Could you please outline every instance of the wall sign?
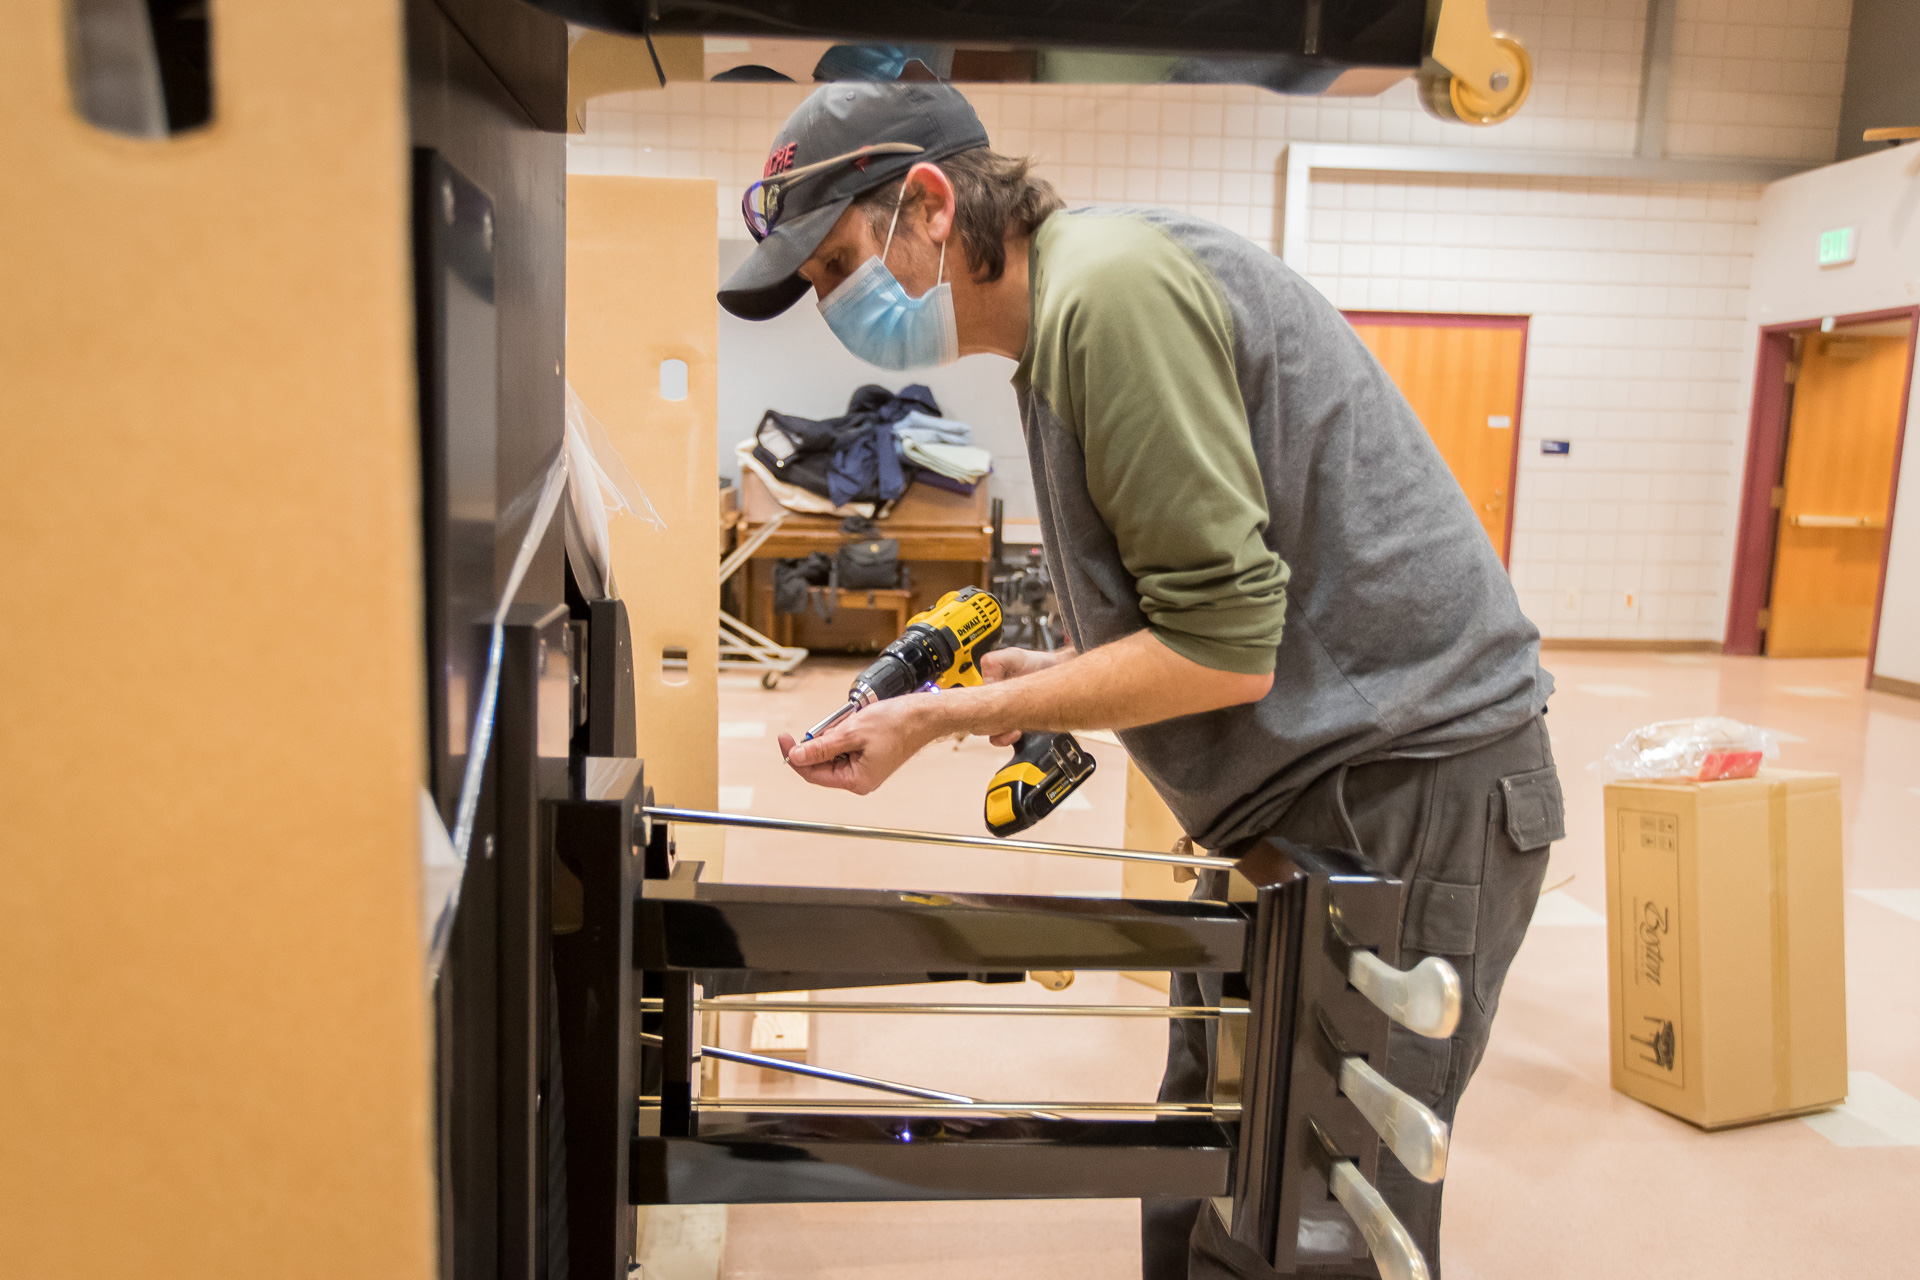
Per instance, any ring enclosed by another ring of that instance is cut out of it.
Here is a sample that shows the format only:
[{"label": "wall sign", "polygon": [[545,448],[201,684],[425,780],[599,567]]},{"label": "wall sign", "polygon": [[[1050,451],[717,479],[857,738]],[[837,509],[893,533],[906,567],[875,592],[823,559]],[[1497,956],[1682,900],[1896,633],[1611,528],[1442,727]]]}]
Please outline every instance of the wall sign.
[{"label": "wall sign", "polygon": [[1823,268],[1851,264],[1856,258],[1856,230],[1850,226],[1821,232],[1818,242],[1818,265]]},{"label": "wall sign", "polygon": [[1541,442],[1541,453],[1549,455],[1570,455],[1570,442],[1563,440],[1543,440]]}]

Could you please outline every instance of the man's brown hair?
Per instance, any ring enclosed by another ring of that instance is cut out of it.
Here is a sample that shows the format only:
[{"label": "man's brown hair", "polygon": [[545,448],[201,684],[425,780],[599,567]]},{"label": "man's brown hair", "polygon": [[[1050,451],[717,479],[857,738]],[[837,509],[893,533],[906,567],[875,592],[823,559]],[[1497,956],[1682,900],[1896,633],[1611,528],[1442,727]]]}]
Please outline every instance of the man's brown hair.
[{"label": "man's brown hair", "polygon": [[[984,146],[950,156],[937,162],[956,190],[955,222],[973,278],[980,283],[991,283],[1003,277],[1006,261],[1006,240],[1030,238],[1047,217],[1065,206],[1051,183],[1032,174],[1032,159],[1003,156]],[[855,206],[864,209],[877,235],[884,233],[902,189],[890,183],[858,197]],[[908,192],[900,208],[903,215],[925,204],[924,194],[917,188]]]}]

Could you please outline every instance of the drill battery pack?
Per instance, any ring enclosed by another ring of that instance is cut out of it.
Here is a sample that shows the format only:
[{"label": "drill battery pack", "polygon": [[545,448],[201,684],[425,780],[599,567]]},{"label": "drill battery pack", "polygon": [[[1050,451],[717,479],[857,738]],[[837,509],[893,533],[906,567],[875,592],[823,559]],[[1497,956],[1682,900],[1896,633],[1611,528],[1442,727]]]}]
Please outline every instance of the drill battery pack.
[{"label": "drill battery pack", "polygon": [[1049,814],[1095,771],[1097,761],[1068,733],[1027,732],[1014,745],[1014,756],[992,777],[985,796],[985,823],[991,834],[1004,839],[1027,829]]}]

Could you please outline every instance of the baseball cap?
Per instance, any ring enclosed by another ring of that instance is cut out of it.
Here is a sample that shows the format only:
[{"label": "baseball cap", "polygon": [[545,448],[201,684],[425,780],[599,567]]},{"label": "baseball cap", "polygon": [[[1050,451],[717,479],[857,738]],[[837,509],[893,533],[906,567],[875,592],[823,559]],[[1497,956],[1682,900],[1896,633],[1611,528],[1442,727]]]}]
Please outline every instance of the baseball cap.
[{"label": "baseball cap", "polygon": [[792,114],[772,144],[764,175],[769,177],[882,143],[913,143],[919,151],[871,154],[796,180],[785,192],[773,229],[718,292],[719,303],[734,315],[751,320],[771,319],[785,311],[811,287],[797,272],[858,196],[902,177],[912,166],[988,145],[987,135],[972,107],[957,90],[943,83],[879,83],[837,82],[820,87]]}]

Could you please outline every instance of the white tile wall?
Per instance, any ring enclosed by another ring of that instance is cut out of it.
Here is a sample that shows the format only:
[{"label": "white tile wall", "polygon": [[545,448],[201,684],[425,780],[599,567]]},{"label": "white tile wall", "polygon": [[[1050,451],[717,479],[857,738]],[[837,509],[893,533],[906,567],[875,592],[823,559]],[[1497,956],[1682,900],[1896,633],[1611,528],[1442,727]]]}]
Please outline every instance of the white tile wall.
[{"label": "white tile wall", "polygon": [[[1549,636],[1716,639],[1722,634],[1749,345],[1744,316],[1758,188],[1320,172],[1315,176],[1307,274],[1343,307],[1522,312],[1533,314],[1512,567],[1524,604]],[[1487,131],[1440,124],[1420,110],[1410,82],[1370,99],[1291,98],[1220,86],[978,86],[967,90],[999,150],[1032,155],[1070,203],[1141,201],[1183,207],[1275,248],[1278,157],[1288,142],[1354,142],[1624,152],[1634,147],[1646,0],[1495,0],[1494,23],[1523,37],[1536,60],[1536,89],[1517,119]],[[1680,0],[1668,147],[1673,154],[1832,158],[1851,0]],[[570,140],[570,171],[710,177],[718,182],[718,235],[744,238],[737,207],[743,187],[759,175],[769,140],[812,86],[675,84],[662,91],[608,96],[589,106],[586,133]],[[1542,457],[1540,438],[1572,440],[1569,457]]]},{"label": "white tile wall", "polygon": [[[1531,315],[1510,568],[1525,609],[1549,637],[1718,639],[1724,627],[1750,344],[1744,320],[1760,187],[1409,175],[1320,173],[1312,189],[1307,274],[1337,305],[1362,309],[1520,313]],[[1569,440],[1569,455],[1542,455],[1542,439]]]},{"label": "white tile wall", "polygon": [[1728,155],[1828,161],[1834,158],[1852,0],[1679,0],[1669,115],[1669,152],[1676,155]]}]

